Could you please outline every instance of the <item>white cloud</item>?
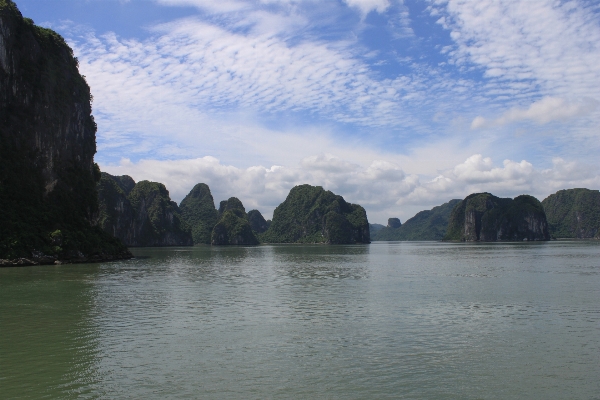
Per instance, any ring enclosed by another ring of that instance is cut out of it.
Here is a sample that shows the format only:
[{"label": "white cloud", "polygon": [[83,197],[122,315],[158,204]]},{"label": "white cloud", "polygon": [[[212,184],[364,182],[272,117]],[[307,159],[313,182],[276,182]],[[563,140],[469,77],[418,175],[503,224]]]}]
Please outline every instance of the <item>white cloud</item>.
[{"label": "white cloud", "polygon": [[599,102],[592,98],[587,98],[575,103],[568,103],[564,100],[560,98],[550,97],[545,97],[540,100],[533,103],[527,109],[513,108],[509,110],[497,119],[489,121],[479,115],[472,121],[471,128],[476,129],[484,127],[497,126],[502,126],[507,124],[526,120],[530,120],[540,124],[545,124],[554,121],[566,120],[575,117],[586,116],[595,110]]},{"label": "white cloud", "polygon": [[[155,28],[157,36],[145,41],[122,39],[113,34],[90,36],[74,44],[79,58],[82,72],[87,76],[95,97],[94,110],[99,116],[106,115],[106,119],[125,118],[134,124],[141,124],[175,108],[180,109],[178,113],[195,114],[198,110],[213,115],[233,110],[242,110],[252,114],[302,111],[311,112],[336,121],[370,126],[397,125],[412,126],[415,120],[410,114],[402,111],[403,96],[415,89],[410,80],[405,78],[382,82],[371,79],[366,64],[353,56],[348,48],[316,42],[289,43],[272,34],[235,32],[195,19],[185,19]],[[182,121],[163,121],[175,130]]]},{"label": "white cloud", "polygon": [[383,13],[390,5],[390,0],[344,0],[345,3],[352,7],[359,9],[363,16],[368,14],[369,12],[374,11],[379,13]]},{"label": "white cloud", "polygon": [[600,28],[596,6],[588,2],[543,0],[531,1],[509,0],[436,0],[431,9],[433,15],[442,15],[437,22],[451,31],[451,37],[455,42],[454,48],[448,53],[452,62],[464,68],[475,65],[483,68],[488,81],[487,89],[495,96],[505,94],[517,100],[541,95],[565,99],[598,98],[597,88],[600,84]]},{"label": "white cloud", "polygon": [[371,222],[382,222],[393,216],[406,220],[418,212],[446,202],[454,198],[464,198],[470,193],[489,192],[502,197],[512,197],[522,194],[532,194],[541,200],[559,189],[582,187],[596,189],[600,187],[600,174],[586,165],[557,158],[550,169],[538,169],[526,161],[505,160],[502,166],[495,166],[490,158],[477,154],[431,178],[406,173],[395,163],[379,160],[373,161],[365,167],[347,161],[333,155],[321,154],[305,158],[295,167],[273,166],[269,167],[259,166],[240,168],[224,164],[214,157],[170,161],[142,160],[136,163],[124,159],[117,165],[101,165],[102,170],[115,175],[128,174],[137,181],[145,179],[165,183],[175,201],[181,201],[196,183],[202,182],[209,185],[216,203],[232,196],[240,197],[247,210],[257,208],[269,219],[275,207],[283,201],[293,186],[306,183],[321,186],[343,196],[347,201],[360,204],[365,207]]}]

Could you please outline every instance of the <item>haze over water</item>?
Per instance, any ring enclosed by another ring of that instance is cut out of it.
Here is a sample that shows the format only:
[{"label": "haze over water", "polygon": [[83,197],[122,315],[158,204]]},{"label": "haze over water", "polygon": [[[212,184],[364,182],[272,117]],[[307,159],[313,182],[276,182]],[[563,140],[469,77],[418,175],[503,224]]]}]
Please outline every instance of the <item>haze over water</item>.
[{"label": "haze over water", "polygon": [[583,399],[598,398],[600,391],[600,243],[594,242],[508,243],[481,244],[382,242],[361,246],[329,246],[289,245],[242,247],[150,248],[133,250],[137,259],[117,263],[0,269],[0,397],[5,398],[424,398],[486,398]]}]

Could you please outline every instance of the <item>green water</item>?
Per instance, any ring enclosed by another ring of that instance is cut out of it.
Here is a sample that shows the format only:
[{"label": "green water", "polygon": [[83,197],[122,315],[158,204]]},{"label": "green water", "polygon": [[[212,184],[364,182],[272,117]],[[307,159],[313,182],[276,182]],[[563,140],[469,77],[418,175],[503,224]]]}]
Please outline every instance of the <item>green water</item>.
[{"label": "green water", "polygon": [[580,242],[469,244],[380,242],[363,246],[282,246],[166,248],[133,249],[136,259],[115,263],[0,269],[0,398],[275,398],[554,399],[600,399],[600,243]]}]

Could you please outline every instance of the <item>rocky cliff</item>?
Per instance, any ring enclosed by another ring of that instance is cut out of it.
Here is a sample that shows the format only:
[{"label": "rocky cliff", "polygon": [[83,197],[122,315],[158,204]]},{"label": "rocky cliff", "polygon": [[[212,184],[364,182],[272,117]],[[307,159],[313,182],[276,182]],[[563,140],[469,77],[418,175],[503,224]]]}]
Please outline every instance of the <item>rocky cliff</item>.
[{"label": "rocky cliff", "polygon": [[49,262],[53,259],[78,261],[130,257],[125,247],[118,241],[91,224],[97,219],[98,208],[96,183],[100,178],[100,171],[94,163],[96,126],[91,111],[91,94],[85,79],[79,74],[77,60],[63,38],[51,30],[35,26],[32,20],[23,17],[11,0],[0,0],[0,205],[0,258],[32,257]]},{"label": "rocky cliff", "polygon": [[128,246],[187,246],[193,243],[189,227],[182,219],[179,208],[175,202],[171,201],[168,191],[163,184],[154,182],[141,181],[136,184],[129,176],[112,176],[104,172],[98,185],[98,195],[100,206],[99,226],[105,231],[119,238]]},{"label": "rocky cliff", "polygon": [[581,188],[577,189],[561,190],[549,196],[541,202],[546,214],[551,235],[556,238],[577,238],[582,239],[591,238],[600,239],[600,192],[597,190],[592,190]]},{"label": "rocky cliff", "polygon": [[444,240],[472,241],[499,241],[546,240],[550,239],[549,231],[544,210],[540,202],[532,196],[524,195],[519,196],[514,199],[506,198],[499,198],[488,193],[478,193],[470,195],[455,206],[451,213],[447,231]]},{"label": "rocky cliff", "polygon": [[209,186],[203,183],[198,183],[182,201],[179,206],[181,211],[181,217],[191,229],[192,236],[194,244],[210,244],[212,231],[218,220],[219,215],[215,207],[213,198]]},{"label": "rocky cliff", "polygon": [[442,240],[445,236],[452,210],[462,200],[454,199],[440,206],[436,206],[430,210],[421,211],[397,228],[391,228],[389,222],[387,227],[377,232],[372,238],[373,241],[423,241]]},{"label": "rocky cliff", "polygon": [[118,238],[124,243],[129,246],[133,246],[136,241],[136,214],[128,198],[129,194],[136,184],[130,176],[113,176],[103,172],[97,186],[98,191],[99,211],[98,226],[108,233]]},{"label": "rocky cliff", "polygon": [[259,243],[248,221],[244,206],[239,199],[233,197],[225,201],[221,201],[219,209],[219,220],[212,230],[211,240],[211,244],[216,245],[255,245]]},{"label": "rocky cliff", "polygon": [[247,218],[253,231],[258,234],[266,232],[270,224],[266,221],[260,211],[256,210],[252,210],[247,213]]},{"label": "rocky cliff", "polygon": [[347,203],[342,196],[336,195],[330,191],[326,191],[320,186],[300,185],[292,188],[285,201],[275,209],[272,222],[269,228],[262,237],[265,242],[276,243],[326,243],[335,244],[370,243],[369,223],[364,208],[359,205]]},{"label": "rocky cliff", "polygon": [[400,220],[401,219],[393,217],[395,218],[388,218],[387,228],[396,229],[400,228],[402,225]]}]

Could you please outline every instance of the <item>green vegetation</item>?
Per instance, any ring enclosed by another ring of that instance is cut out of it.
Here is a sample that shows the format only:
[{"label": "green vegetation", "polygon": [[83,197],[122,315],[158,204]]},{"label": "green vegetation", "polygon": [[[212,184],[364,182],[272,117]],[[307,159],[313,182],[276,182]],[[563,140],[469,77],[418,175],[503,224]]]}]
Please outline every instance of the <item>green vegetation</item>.
[{"label": "green vegetation", "polygon": [[113,176],[103,172],[97,186],[98,191],[99,211],[98,226],[108,233],[118,238],[127,245],[135,245],[134,234],[134,230],[135,212],[127,196],[131,189],[136,184],[130,176]]},{"label": "green vegetation", "polygon": [[592,190],[581,188],[575,189],[561,190],[547,197],[542,202],[547,217],[551,235],[556,238],[593,238],[600,239],[600,192],[597,190]]},{"label": "green vegetation", "polygon": [[361,206],[348,203],[340,196],[328,191],[319,186],[299,185],[292,189],[284,202],[277,207],[274,212],[273,220],[267,231],[260,236],[262,241],[272,243],[329,243],[333,244],[352,243],[370,243],[369,226],[365,210]]},{"label": "green vegetation", "polygon": [[270,224],[265,220],[260,211],[256,210],[252,210],[247,213],[247,218],[253,231],[257,234],[264,233],[268,228]]},{"label": "green vegetation", "polygon": [[454,207],[450,216],[448,227],[444,240],[470,241],[525,240],[549,240],[549,233],[545,213],[540,202],[532,196],[526,195],[519,196],[514,199],[506,198],[499,198],[488,193],[477,193],[468,196]]},{"label": "green vegetation", "polygon": [[418,213],[413,217],[408,220],[398,228],[386,227],[380,230],[372,236],[372,241],[422,241],[441,240],[444,238],[452,210],[462,200],[454,199],[440,206],[437,206],[430,210],[425,210]]},{"label": "green vegetation", "polygon": [[180,213],[177,204],[170,199],[169,193],[165,186],[161,183],[146,181],[140,181],[135,186],[130,193],[128,198],[136,214],[136,221],[135,231],[136,241],[138,246],[159,246],[182,245],[192,245],[192,238],[188,227],[181,219]]},{"label": "green vegetation", "polygon": [[383,229],[387,227],[381,224],[369,224],[369,228],[371,240],[375,240],[374,237],[374,235]]},{"label": "green vegetation", "polygon": [[203,183],[198,183],[183,200],[180,204],[181,217],[191,229],[192,236],[194,244],[210,244],[212,231],[217,222],[219,216],[214,204],[214,201],[209,186]]},{"label": "green vegetation", "polygon": [[24,19],[12,1],[6,0],[0,2],[0,21],[3,31],[3,44],[8,70],[0,69],[0,142],[0,258],[8,259],[35,255],[55,257],[62,260],[125,257],[129,254],[121,242],[93,225],[98,209],[96,183],[100,178],[99,168],[94,164],[96,124],[91,114],[90,89],[78,71],[78,63],[64,39],[51,30],[35,26],[30,19]]},{"label": "green vegetation", "polygon": [[239,199],[233,197],[225,201],[221,201],[219,209],[219,220],[212,230],[211,241],[212,245],[257,245],[259,241],[254,234],[246,215],[245,209]]}]

